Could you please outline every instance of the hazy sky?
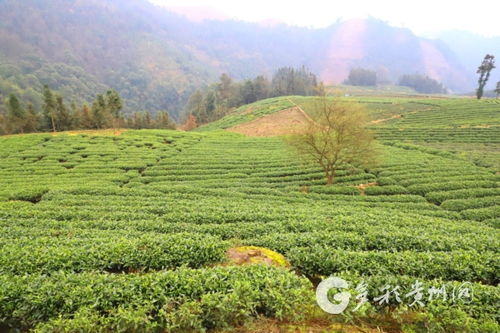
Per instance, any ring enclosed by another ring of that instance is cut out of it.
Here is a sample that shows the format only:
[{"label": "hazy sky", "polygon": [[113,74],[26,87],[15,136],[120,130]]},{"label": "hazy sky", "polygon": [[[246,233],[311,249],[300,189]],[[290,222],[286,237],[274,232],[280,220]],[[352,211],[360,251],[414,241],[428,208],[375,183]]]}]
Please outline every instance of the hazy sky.
[{"label": "hazy sky", "polygon": [[339,19],[366,17],[370,16],[381,19],[395,25],[409,28],[418,34],[449,29],[458,29],[471,31],[486,35],[500,35],[500,0],[479,0],[475,1],[465,0],[414,0],[410,1],[376,0],[306,0],[302,1],[294,0],[254,0],[248,1],[226,0],[149,0],[155,3],[167,6],[197,6],[212,7],[232,18],[249,21],[258,21],[270,19],[278,19],[289,24],[305,26],[320,27],[326,26]]}]

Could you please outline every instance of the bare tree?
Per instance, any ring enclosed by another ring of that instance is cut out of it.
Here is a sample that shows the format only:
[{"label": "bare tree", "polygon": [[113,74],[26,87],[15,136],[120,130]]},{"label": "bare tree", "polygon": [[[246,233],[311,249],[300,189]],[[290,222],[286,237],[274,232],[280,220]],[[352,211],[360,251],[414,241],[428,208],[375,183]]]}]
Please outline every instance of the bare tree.
[{"label": "bare tree", "polygon": [[338,99],[330,100],[323,96],[310,112],[312,120],[302,133],[293,135],[288,138],[288,143],[295,148],[299,155],[306,160],[311,160],[320,165],[325,173],[327,184],[332,184],[337,170],[348,165],[358,167],[368,167],[374,164],[376,160],[376,152],[373,135],[367,127],[368,123],[363,107],[359,104],[345,101]]},{"label": "bare tree", "polygon": [[496,85],[496,89],[493,91],[497,94],[496,98],[498,99],[498,98],[500,94],[500,81],[498,81]]}]

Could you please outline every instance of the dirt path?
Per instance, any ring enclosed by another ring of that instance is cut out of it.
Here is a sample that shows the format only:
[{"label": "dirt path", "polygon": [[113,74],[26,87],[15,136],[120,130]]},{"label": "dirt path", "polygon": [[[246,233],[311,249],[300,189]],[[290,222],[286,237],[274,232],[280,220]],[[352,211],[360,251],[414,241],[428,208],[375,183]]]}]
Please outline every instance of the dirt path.
[{"label": "dirt path", "polygon": [[398,114],[391,117],[382,119],[379,119],[371,121],[372,124],[376,124],[380,123],[394,119],[398,119],[402,117],[402,115],[400,114]]},{"label": "dirt path", "polygon": [[298,109],[309,122],[314,123],[316,122],[300,107],[300,106],[294,102],[289,98],[286,99],[290,102],[290,103],[294,105],[294,107]]}]

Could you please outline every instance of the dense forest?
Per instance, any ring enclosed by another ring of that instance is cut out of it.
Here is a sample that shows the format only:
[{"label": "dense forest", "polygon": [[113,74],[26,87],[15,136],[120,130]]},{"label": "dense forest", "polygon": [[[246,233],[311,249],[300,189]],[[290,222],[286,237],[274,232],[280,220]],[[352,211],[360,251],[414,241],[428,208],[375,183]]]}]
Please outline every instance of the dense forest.
[{"label": "dense forest", "polygon": [[316,95],[318,92],[318,80],[315,74],[311,73],[304,67],[296,69],[289,67],[282,67],[275,72],[271,81],[266,77],[261,75],[254,78],[238,82],[234,82],[227,74],[222,74],[218,82],[211,85],[206,88],[198,90],[190,97],[184,111],[184,117],[189,124],[188,127],[193,127],[193,120],[198,125],[210,122],[221,118],[231,110],[240,106],[271,97],[295,95],[308,96]]},{"label": "dense forest", "polygon": [[[350,22],[338,22],[324,29],[312,29],[282,25],[270,26],[234,21],[214,21],[192,22],[181,16],[155,6],[145,0],[2,0],[0,4],[0,99],[4,100],[13,93],[26,103],[32,103],[36,110],[41,108],[43,100],[43,85],[47,86],[76,104],[90,103],[98,93],[113,88],[123,97],[123,114],[146,110],[153,113],[166,110],[172,118],[178,121],[185,104],[196,90],[216,82],[223,72],[236,80],[246,80],[261,75],[270,77],[276,68],[305,66],[318,75],[318,79],[328,83],[340,83],[348,77],[350,67],[373,68],[384,75],[384,81],[395,82],[405,73],[433,73],[433,79],[438,79],[454,91],[472,90],[474,82],[449,48],[442,43],[417,37],[406,29],[392,27],[385,23],[374,19]],[[353,36],[352,44],[359,46],[360,54],[355,54],[343,42],[347,36]],[[0,102],[0,109],[6,112],[4,105]],[[440,61],[434,61],[433,56],[438,56]],[[364,31],[356,35],[352,31]]]},{"label": "dense forest", "polygon": [[444,94],[448,91],[441,83],[427,76],[422,75],[418,74],[407,74],[400,77],[398,84],[402,86],[406,86],[412,88],[416,91],[420,93],[440,94]]},{"label": "dense forest", "polygon": [[362,68],[354,68],[350,71],[348,79],[343,82],[346,84],[358,86],[377,86],[377,75],[376,71],[371,70]]},{"label": "dense forest", "polygon": [[[62,131],[80,129],[130,128],[138,129],[145,128],[177,128],[175,123],[166,111],[160,111],[153,115],[148,111],[123,114],[123,100],[116,90],[108,89],[105,94],[98,94],[90,105],[85,104],[79,105],[72,101],[68,107],[62,95],[51,90],[48,85],[44,85],[42,93],[42,102],[40,106],[35,106],[29,98],[19,97],[12,92],[4,102],[5,112],[0,112],[0,134],[11,134],[41,131]],[[264,76],[258,76],[252,80],[247,80],[236,82],[226,74],[222,74],[219,81],[195,92],[191,95],[184,109],[184,113],[181,119],[184,123],[180,128],[191,129],[201,124],[220,119],[236,107],[271,97],[294,95],[310,96],[317,94],[322,84],[318,85],[316,75],[310,72],[304,67],[296,69],[289,67],[278,68],[270,81]]]},{"label": "dense forest", "polygon": [[174,129],[176,125],[170,118],[167,112],[163,111],[157,112],[154,118],[148,111],[138,112],[128,115],[122,113],[123,105],[122,99],[118,93],[112,89],[107,90],[105,94],[98,94],[90,106],[86,104],[78,105],[73,102],[68,106],[65,101],[63,96],[52,91],[46,84],[43,88],[42,102],[40,111],[28,100],[21,100],[13,92],[6,99],[4,105],[6,112],[0,114],[0,134],[14,134],[34,132],[53,132],[75,130],[118,128],[131,128],[135,129],[152,128]]},{"label": "dense forest", "polygon": [[[447,90],[442,83],[427,76],[428,75],[416,74],[404,74],[398,80],[396,85],[413,88],[416,92],[424,94],[446,94]],[[357,86],[375,86],[380,82],[376,71],[359,67],[351,69],[347,80],[344,81],[345,84]]]}]

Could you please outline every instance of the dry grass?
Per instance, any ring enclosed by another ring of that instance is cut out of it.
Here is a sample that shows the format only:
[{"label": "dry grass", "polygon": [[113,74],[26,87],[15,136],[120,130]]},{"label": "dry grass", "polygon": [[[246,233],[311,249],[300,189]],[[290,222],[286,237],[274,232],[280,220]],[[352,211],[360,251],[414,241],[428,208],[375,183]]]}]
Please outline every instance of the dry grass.
[{"label": "dry grass", "polygon": [[281,267],[290,267],[289,263],[284,256],[280,254],[269,249],[260,247],[252,246],[242,246],[238,247],[234,247],[228,250],[226,254],[226,257],[229,264],[240,265],[261,263]]},{"label": "dry grass", "polygon": [[369,187],[377,186],[377,183],[375,182],[369,182],[371,183],[360,184],[356,186],[360,191],[360,195],[366,195],[365,193],[365,189]]},{"label": "dry grass", "polygon": [[229,131],[243,134],[249,136],[262,137],[277,136],[300,133],[307,129],[309,122],[309,117],[298,107],[293,107],[288,109],[273,113],[243,124],[237,125],[227,129]]}]

